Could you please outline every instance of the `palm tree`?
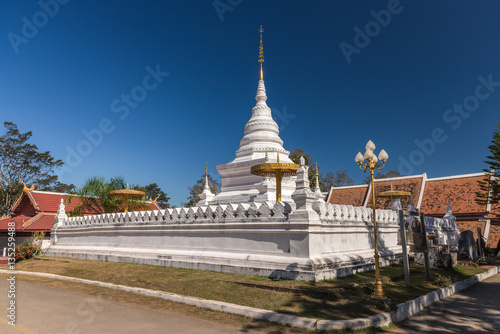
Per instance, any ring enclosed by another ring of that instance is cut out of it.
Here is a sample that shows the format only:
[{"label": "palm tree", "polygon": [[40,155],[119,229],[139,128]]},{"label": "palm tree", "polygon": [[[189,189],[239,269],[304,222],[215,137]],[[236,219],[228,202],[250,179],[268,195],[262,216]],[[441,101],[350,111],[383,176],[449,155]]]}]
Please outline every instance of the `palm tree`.
[{"label": "palm tree", "polygon": [[[100,214],[118,212],[123,211],[124,201],[122,197],[111,196],[109,192],[113,190],[124,189],[127,185],[125,181],[122,177],[111,178],[108,182],[103,177],[95,176],[87,179],[82,187],[77,189],[70,197],[69,195],[67,202],[71,203],[72,198],[75,197],[79,199],[79,203],[68,213],[71,216],[80,216],[84,213],[91,214]],[[145,209],[144,198],[140,199],[131,199],[129,203],[129,208],[133,210],[138,210]],[[140,188],[137,186],[132,186],[131,189]]]}]

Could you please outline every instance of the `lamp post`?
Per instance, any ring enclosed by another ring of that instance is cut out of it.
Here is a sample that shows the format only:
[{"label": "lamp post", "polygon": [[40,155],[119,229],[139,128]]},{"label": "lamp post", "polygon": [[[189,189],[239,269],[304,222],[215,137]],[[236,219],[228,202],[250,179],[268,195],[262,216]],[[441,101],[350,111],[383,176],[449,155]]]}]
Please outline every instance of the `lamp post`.
[{"label": "lamp post", "polygon": [[[375,145],[370,139],[366,145],[366,150],[363,156],[360,151],[356,156],[355,159],[362,171],[366,172],[366,168],[370,170],[372,195],[373,213],[374,237],[374,247],[375,269],[376,275],[375,290],[372,298],[378,300],[385,300],[386,298],[383,292],[382,282],[380,278],[379,256],[378,251],[377,229],[376,218],[375,196],[374,177],[374,170],[376,169],[380,170],[383,169],[388,158],[388,154],[382,149],[378,156],[374,155]],[[365,159],[368,161],[363,165]],[[378,162],[382,162],[382,165]]]}]

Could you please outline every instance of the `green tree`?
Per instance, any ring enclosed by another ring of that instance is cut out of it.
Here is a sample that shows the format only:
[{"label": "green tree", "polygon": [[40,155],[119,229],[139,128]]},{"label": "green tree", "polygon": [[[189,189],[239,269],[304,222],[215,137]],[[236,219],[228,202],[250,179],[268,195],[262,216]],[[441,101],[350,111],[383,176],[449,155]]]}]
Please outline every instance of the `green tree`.
[{"label": "green tree", "polygon": [[[112,178],[108,181],[101,177],[95,176],[87,179],[82,187],[73,192],[72,196],[69,196],[67,202],[70,203],[76,197],[78,198],[79,202],[69,214],[71,216],[80,216],[84,213],[93,214],[100,214],[118,212],[122,212],[124,209],[124,200],[122,197],[109,195],[110,191],[115,190],[123,189],[127,187],[125,180],[121,177]],[[144,197],[140,198],[133,198],[129,199],[129,211],[143,210],[149,208],[144,203]],[[141,186],[133,186],[129,189],[141,190]]]},{"label": "green tree", "polygon": [[54,160],[49,151],[44,152],[40,152],[36,145],[29,143],[29,141],[32,136],[32,132],[21,133],[18,129],[16,124],[9,122],[3,122],[6,132],[0,136],[0,215],[10,214],[11,207],[16,199],[20,196],[23,186],[20,181],[21,180],[27,184],[34,185],[36,189],[50,191],[67,191],[75,188],[73,185],[68,185],[58,182],[58,175],[54,175],[55,170],[63,166],[63,160]]},{"label": "green tree", "polygon": [[[499,182],[500,178],[500,121],[497,125],[493,135],[493,139],[488,148],[491,154],[486,157],[485,163],[489,165],[489,169],[484,169],[487,175],[486,180],[478,181],[481,191],[476,193],[476,202],[481,205],[485,206],[488,204],[498,204],[500,201],[500,186]],[[496,215],[500,217],[500,214]]]},{"label": "green tree", "polygon": [[333,187],[347,186],[352,185],[354,184],[353,180],[349,177],[346,170],[345,169],[343,170],[337,171],[336,173],[328,172],[324,178],[323,179],[323,185],[324,189],[321,190],[325,191],[329,191],[333,185]]},{"label": "green tree", "polygon": [[152,200],[156,200],[156,203],[163,209],[167,208],[170,206],[168,202],[170,198],[169,197],[168,198],[166,193],[164,193],[157,183],[151,183],[151,184],[144,186],[141,190],[145,192],[145,198],[148,199]]},{"label": "green tree", "polygon": [[[200,200],[199,196],[203,191],[205,184],[205,174],[200,179],[196,181],[196,183],[188,188],[190,194],[187,199],[189,201],[180,204],[184,207],[191,207],[196,205]],[[215,179],[208,173],[208,181],[210,190],[214,194],[219,194],[221,187],[220,181]]]}]

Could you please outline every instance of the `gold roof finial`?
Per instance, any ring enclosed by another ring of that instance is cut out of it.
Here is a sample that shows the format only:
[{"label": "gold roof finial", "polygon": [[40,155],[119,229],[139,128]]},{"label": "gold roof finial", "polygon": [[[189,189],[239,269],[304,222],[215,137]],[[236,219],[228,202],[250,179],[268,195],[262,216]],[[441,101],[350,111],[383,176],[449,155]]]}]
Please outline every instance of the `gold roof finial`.
[{"label": "gold roof finial", "polygon": [[159,192],[157,197],[153,200],[152,199],[150,196],[149,201],[152,203],[156,203],[158,199],[161,195],[161,192]]},{"label": "gold roof finial", "polygon": [[262,64],[264,61],[263,45],[262,34],[264,31],[261,24],[259,31],[260,33],[260,40],[259,53],[259,57],[258,61],[260,64],[260,80],[263,80],[263,73]]},{"label": "gold roof finial", "polygon": [[23,192],[29,192],[34,190],[34,185],[32,185],[29,189],[26,184],[26,183],[21,180],[20,175],[19,173],[18,175],[19,180],[23,185]]},{"label": "gold roof finial", "polygon": [[315,176],[319,176],[319,168],[317,162],[316,163],[316,169]]},{"label": "gold roof finial", "polygon": [[207,165],[207,161],[206,163],[205,170],[205,175],[208,175]]}]

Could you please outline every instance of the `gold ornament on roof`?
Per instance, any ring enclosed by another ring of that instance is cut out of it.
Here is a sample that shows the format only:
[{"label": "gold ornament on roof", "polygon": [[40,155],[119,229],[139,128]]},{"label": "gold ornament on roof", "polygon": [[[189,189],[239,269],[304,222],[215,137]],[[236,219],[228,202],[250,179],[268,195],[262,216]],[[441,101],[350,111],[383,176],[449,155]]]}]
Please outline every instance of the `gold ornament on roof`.
[{"label": "gold ornament on roof", "polygon": [[32,185],[29,189],[26,184],[26,183],[21,180],[20,175],[18,175],[19,179],[19,180],[23,185],[23,192],[29,192],[34,190],[34,185]]},{"label": "gold ornament on roof", "polygon": [[152,203],[156,203],[158,198],[161,196],[161,192],[159,192],[157,197],[153,200],[152,199],[150,196],[149,201]]}]

